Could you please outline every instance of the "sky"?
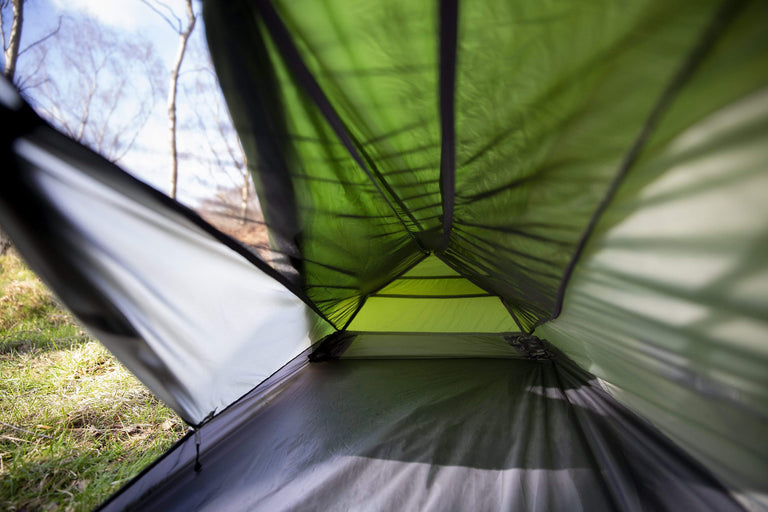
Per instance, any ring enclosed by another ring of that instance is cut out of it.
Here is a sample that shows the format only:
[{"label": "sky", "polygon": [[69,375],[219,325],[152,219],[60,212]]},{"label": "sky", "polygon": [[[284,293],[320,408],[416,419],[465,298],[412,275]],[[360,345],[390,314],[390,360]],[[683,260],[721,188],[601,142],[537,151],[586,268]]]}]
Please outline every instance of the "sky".
[{"label": "sky", "polygon": [[[135,0],[51,0],[52,7],[61,12],[68,12],[76,15],[83,12],[87,13],[105,24],[117,29],[128,31],[141,31],[148,32],[157,31],[160,35],[164,30],[164,23],[145,3]],[[183,16],[184,10],[183,2],[176,0],[169,0],[165,2],[179,17]]]},{"label": "sky", "polygon": [[[51,31],[62,16],[74,23],[80,23],[84,16],[89,16],[127,40],[151,44],[162,67],[162,87],[144,127],[139,133],[131,151],[117,162],[123,168],[163,192],[168,193],[170,174],[169,135],[167,115],[167,95],[170,72],[178,47],[179,36],[159,15],[139,0],[27,0],[25,7],[25,22],[22,32],[22,49]],[[199,82],[214,87],[212,75],[198,70],[208,67],[203,20],[199,18],[184,60],[180,78],[177,111],[180,129],[178,135],[179,152],[182,156],[179,163],[179,200],[191,205],[215,193],[217,187],[230,187],[240,183],[237,170],[214,158],[216,153],[225,154],[224,142],[216,142],[207,130],[218,133],[216,122],[228,123],[228,114],[218,91],[209,91],[203,102],[195,87]],[[182,20],[187,20],[182,0],[166,0],[165,4]],[[51,66],[58,80],[66,80],[69,75],[66,63],[57,62]],[[33,66],[36,55],[32,50],[20,57],[18,68],[22,73],[25,66]],[[192,3],[198,14],[203,6],[198,0]],[[225,143],[236,148],[237,142],[233,137]],[[125,105],[126,115],[133,108],[129,100]],[[28,95],[33,104],[36,92],[32,90]],[[47,44],[56,44],[53,39]]]}]

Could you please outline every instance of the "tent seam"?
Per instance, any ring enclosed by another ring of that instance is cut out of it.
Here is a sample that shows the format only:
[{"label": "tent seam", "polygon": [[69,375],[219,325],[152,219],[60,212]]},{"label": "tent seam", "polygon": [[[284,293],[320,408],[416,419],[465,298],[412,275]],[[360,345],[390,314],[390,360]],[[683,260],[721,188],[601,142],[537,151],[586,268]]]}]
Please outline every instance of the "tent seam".
[{"label": "tent seam", "polygon": [[[560,374],[558,361],[552,363],[553,376],[558,385],[557,391],[563,398],[568,407],[568,413],[571,417],[574,423],[579,436],[582,438],[584,445],[588,448],[587,455],[595,466],[599,468],[603,467],[593,445],[590,441],[580,417],[576,411],[576,406],[571,401],[566,392],[566,388]],[[616,493],[613,487],[608,481],[603,471],[596,472],[600,477],[600,483],[605,487],[607,495],[612,502],[616,510],[622,510],[626,507],[618,506],[620,505],[626,505]],[[565,354],[558,352],[558,357],[562,357]],[[585,385],[591,387],[590,383],[586,381]]]},{"label": "tent seam", "polygon": [[361,296],[362,300],[350,318],[339,331],[345,331],[349,326],[365,304],[370,296],[381,290],[396,280],[423,261],[429,256],[425,254],[414,262],[406,267],[398,274],[388,281],[377,288]]},{"label": "tent seam", "polygon": [[[102,156],[85,146],[81,146],[99,165],[80,168],[87,174],[100,182],[108,185],[107,180],[116,179],[122,181],[122,185],[133,188],[150,200],[155,201],[175,214],[179,215],[219,243],[236,253],[268,276],[276,281],[308,306],[325,321],[332,325],[330,321],[300,288],[296,286],[278,271],[270,266],[254,251],[209,223],[193,210],[133,176],[117,165],[107,160]],[[26,107],[13,113],[13,118],[27,130],[11,140],[8,145],[39,129],[50,129],[68,140],[72,140],[37,115],[31,108]],[[124,188],[119,188],[119,192],[123,195],[128,195]],[[155,210],[155,206],[150,207]]]},{"label": "tent seam", "polygon": [[537,327],[556,318],[561,314],[564,297],[568,283],[600,219],[612,201],[623,181],[638,159],[648,141],[653,134],[661,119],[678,95],[698,69],[743,4],[743,0],[726,0],[721,3],[691,50],[686,56],[678,69],[655,103],[634,142],[626,154],[620,167],[582,234],[558,287],[554,311],[549,317],[536,322],[531,332]]},{"label": "tent seam", "polygon": [[[420,231],[421,225],[376,168],[370,158],[362,149],[348,129],[302,58],[288,29],[269,0],[263,0],[258,3],[261,17],[272,39],[286,64],[304,91],[319,110],[351,157],[364,172],[380,194],[408,234],[414,241],[423,253],[425,249],[403,219],[392,201],[393,199],[400,208]],[[392,199],[385,193],[384,188],[388,192]]]},{"label": "tent seam", "polygon": [[443,229],[442,250],[446,249],[450,241],[454,213],[455,193],[456,150],[455,143],[455,98],[458,22],[458,0],[439,1],[439,101],[441,129],[440,191],[442,199],[443,217]]}]

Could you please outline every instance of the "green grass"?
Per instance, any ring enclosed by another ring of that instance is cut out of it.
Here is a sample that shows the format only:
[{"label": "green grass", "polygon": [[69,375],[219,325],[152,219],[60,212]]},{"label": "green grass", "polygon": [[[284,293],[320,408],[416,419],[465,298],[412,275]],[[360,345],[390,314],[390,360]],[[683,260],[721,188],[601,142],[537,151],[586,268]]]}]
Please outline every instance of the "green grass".
[{"label": "green grass", "polygon": [[16,511],[29,510],[91,510],[118,489],[184,434],[185,426],[178,416],[160,403],[97,342],[88,336],[17,256],[12,252],[0,257],[0,510]]}]

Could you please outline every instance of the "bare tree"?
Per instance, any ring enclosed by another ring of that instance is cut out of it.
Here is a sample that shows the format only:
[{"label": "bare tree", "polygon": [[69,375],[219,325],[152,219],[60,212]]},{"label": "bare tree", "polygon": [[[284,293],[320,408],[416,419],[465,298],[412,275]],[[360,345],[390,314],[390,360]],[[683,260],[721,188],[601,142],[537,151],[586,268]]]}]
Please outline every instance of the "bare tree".
[{"label": "bare tree", "polygon": [[244,155],[243,161],[244,167],[242,174],[243,178],[243,182],[241,186],[241,210],[240,215],[241,219],[241,223],[245,223],[247,217],[248,211],[248,205],[250,197],[250,175],[248,171],[247,164],[247,157]]},{"label": "bare tree", "polygon": [[[209,112],[210,118],[209,122],[215,130],[217,137],[206,137],[209,149],[219,165],[219,173],[226,172],[226,168],[233,168],[238,172],[240,184],[235,187],[239,189],[240,205],[239,217],[241,225],[245,223],[248,217],[248,205],[251,198],[251,183],[247,157],[238,138],[228,114],[222,115],[221,103],[207,102],[208,107],[213,104],[218,107]],[[195,112],[201,130],[206,131],[205,121],[201,118],[201,108]],[[209,85],[208,96],[214,96],[215,92],[211,90]],[[204,88],[201,93],[206,93]]]},{"label": "bare tree", "polygon": [[34,48],[34,63],[37,80],[26,88],[25,94],[41,115],[77,141],[83,143],[113,162],[119,161],[133,146],[139,133],[148,120],[161,88],[162,65],[148,42],[132,40],[100,24],[91,18],[84,16],[75,20],[67,18],[54,38]]},{"label": "bare tree", "polygon": [[[58,31],[58,27],[52,32],[31,44],[26,49],[21,50],[21,39],[24,20],[24,0],[0,0],[0,39],[2,43],[5,65],[3,71],[3,76],[10,81],[19,85],[16,72],[19,57],[26,51],[49,39],[54,33]],[[0,255],[4,254],[12,245],[10,240],[4,232],[0,229]],[[6,36],[6,28],[9,23],[9,32]]]},{"label": "bare tree", "polygon": [[[62,17],[58,18],[57,26],[44,35],[22,49],[22,29],[24,22],[24,8],[25,0],[0,0],[0,37],[2,41],[5,64],[3,75],[17,86],[21,92],[25,89],[26,77],[19,77],[17,71],[19,58],[25,53],[44,43],[57,34],[61,27]],[[35,74],[34,70],[26,75]]]},{"label": "bare tree", "polygon": [[[2,0],[0,3],[0,32],[2,39],[5,62],[5,68],[3,74],[8,80],[13,81],[16,69],[16,65],[19,54],[23,21],[23,8],[24,0]],[[6,39],[5,31],[5,21],[3,13],[6,11],[9,4],[12,6],[12,15],[10,33]]]},{"label": "bare tree", "polygon": [[[5,19],[3,15],[7,8],[10,0],[3,0],[0,3],[0,33],[2,40],[5,63],[3,74],[8,80],[13,81],[15,73],[16,65],[21,38],[21,30],[23,22],[23,0],[12,0],[12,11],[11,30],[7,40],[4,28],[5,26]],[[4,231],[0,229],[0,255],[4,255],[11,246],[10,239],[5,235]]]},{"label": "bare tree", "polygon": [[192,7],[192,0],[185,0],[186,13],[187,19],[185,24],[168,5],[158,0],[143,0],[141,1],[168,23],[170,27],[179,34],[179,43],[176,56],[170,75],[168,98],[168,113],[170,137],[171,167],[170,196],[175,199],[177,195],[178,171],[177,126],[176,108],[177,104],[177,91],[181,66],[185,55],[188,42],[196,24],[197,16]]},{"label": "bare tree", "polygon": [[238,191],[239,225],[243,225],[249,220],[249,208],[256,214],[259,206],[253,207],[254,195],[247,159],[228,112],[210,57],[201,45],[193,44],[190,48],[194,61],[202,64],[198,67],[184,72],[194,76],[185,80],[184,84],[181,88],[181,97],[185,103],[196,105],[185,114],[184,123],[180,126],[184,134],[184,146],[201,153],[193,155],[182,153],[183,157],[192,156],[198,163],[207,162],[210,176],[217,189],[225,191],[218,194],[221,201],[226,202],[229,210],[235,196],[232,191]]}]

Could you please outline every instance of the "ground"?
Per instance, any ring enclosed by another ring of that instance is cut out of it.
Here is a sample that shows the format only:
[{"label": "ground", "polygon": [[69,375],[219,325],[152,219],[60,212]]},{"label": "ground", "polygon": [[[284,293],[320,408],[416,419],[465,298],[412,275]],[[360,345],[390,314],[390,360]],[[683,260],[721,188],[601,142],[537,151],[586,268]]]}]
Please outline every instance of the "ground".
[{"label": "ground", "polygon": [[75,511],[92,509],[117,490],[183,435],[186,428],[178,416],[163,405],[97,342],[88,336],[23,262],[14,251],[0,257],[0,511],[49,510]]}]

